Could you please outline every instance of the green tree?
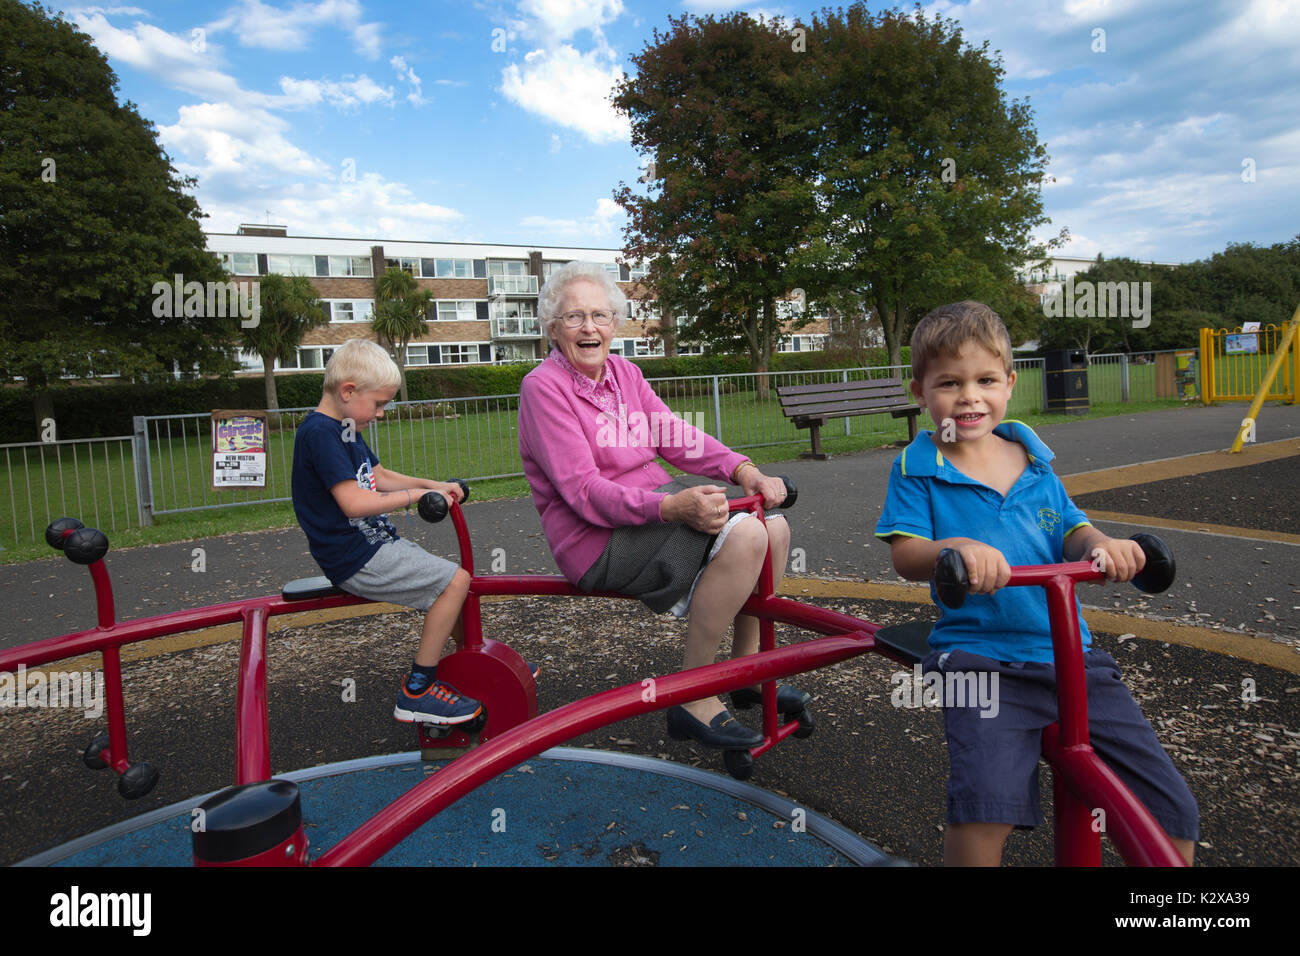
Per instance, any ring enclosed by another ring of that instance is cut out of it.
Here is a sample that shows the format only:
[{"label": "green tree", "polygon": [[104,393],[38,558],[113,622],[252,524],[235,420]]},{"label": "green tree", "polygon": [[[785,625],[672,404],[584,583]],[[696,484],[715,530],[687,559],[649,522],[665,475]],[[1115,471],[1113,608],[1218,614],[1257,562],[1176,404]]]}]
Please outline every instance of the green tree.
[{"label": "green tree", "polygon": [[153,284],[182,274],[185,282],[221,281],[226,276],[205,246],[198,205],[189,194],[194,180],[180,178],[159,146],[153,126],[131,105],[116,102],[117,79],[88,37],[38,5],[0,0],[0,290],[0,375],[24,378],[39,422],[53,409],[50,391],[64,374],[78,377],[117,372],[125,379],[171,375],[179,360],[181,374],[231,372],[239,318],[154,308]]},{"label": "green tree", "polygon": [[371,321],[371,327],[380,343],[391,352],[395,352],[400,373],[400,397],[403,402],[408,400],[406,373],[407,349],[412,340],[423,337],[427,332],[427,315],[433,301],[431,292],[420,288],[412,275],[398,267],[389,267],[384,274],[376,279],[376,303]]},{"label": "green tree", "polygon": [[782,325],[775,303],[802,284],[801,261],[813,226],[812,141],[819,122],[804,98],[806,59],[792,48],[790,35],[779,19],[767,25],[737,13],[725,19],[669,19],[670,33],[654,32],[651,43],[633,60],[637,70],[616,88],[613,103],[630,118],[633,146],[652,156],[651,195],[639,195],[623,184],[614,197],[630,215],[624,238],[627,259],[651,264],[647,284],[661,303],[690,315],[676,330],[677,337],[728,350],[743,342],[754,371],[766,371]]},{"label": "green tree", "polygon": [[267,409],[279,409],[274,366],[275,360],[288,361],[311,329],[329,322],[329,317],[319,300],[309,279],[300,275],[284,276],[273,273],[260,278],[260,316],[256,326],[241,329],[244,347],[262,357]]},{"label": "green tree", "polygon": [[809,258],[828,269],[823,284],[844,286],[866,297],[882,324],[891,364],[896,364],[908,330],[930,308],[959,299],[979,299],[1023,324],[1029,308],[1014,278],[1020,264],[1045,252],[1030,239],[1032,230],[1045,222],[1039,193],[1048,158],[1037,140],[1029,107],[1020,101],[1008,103],[1001,89],[1002,64],[983,47],[967,47],[955,21],[893,10],[873,17],[861,3],[813,18],[807,30],[807,71],[817,79],[806,108],[820,116],[817,171],[818,203],[823,227]]},{"label": "green tree", "polygon": [[1300,300],[1300,236],[1288,242],[1262,247],[1247,243],[1229,244],[1225,250],[1212,256],[1204,266],[1216,312],[1221,316],[1224,327],[1235,328],[1246,322],[1256,321],[1281,327],[1286,325]]}]

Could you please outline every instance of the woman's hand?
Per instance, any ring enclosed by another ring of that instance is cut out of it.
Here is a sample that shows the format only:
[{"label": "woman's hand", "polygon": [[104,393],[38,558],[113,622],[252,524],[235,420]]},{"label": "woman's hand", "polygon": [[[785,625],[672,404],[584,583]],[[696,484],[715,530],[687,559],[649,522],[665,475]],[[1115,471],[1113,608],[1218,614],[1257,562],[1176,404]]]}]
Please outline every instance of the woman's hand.
[{"label": "woman's hand", "polygon": [[784,482],[778,477],[770,477],[763,475],[759,469],[751,464],[746,464],[736,477],[746,496],[762,494],[764,510],[770,510],[776,508],[785,500],[787,492]]},{"label": "woman's hand", "polygon": [[661,501],[660,514],[664,521],[682,522],[694,529],[709,534],[717,534],[725,524],[729,515],[724,487],[712,485],[691,487],[666,497]]}]

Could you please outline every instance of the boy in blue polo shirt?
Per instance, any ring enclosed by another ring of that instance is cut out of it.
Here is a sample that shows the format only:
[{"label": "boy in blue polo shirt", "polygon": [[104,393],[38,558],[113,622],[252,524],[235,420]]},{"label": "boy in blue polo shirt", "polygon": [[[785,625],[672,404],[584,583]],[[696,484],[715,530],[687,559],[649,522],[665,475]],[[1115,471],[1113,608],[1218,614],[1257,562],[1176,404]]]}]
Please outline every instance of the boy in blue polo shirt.
[{"label": "boy in blue polo shirt", "polygon": [[413,478],[385,469],[363,439],[363,431],[373,421],[383,417],[383,407],[393,400],[400,383],[399,369],[376,342],[354,338],[335,351],[326,367],[321,403],[296,430],[291,491],[296,516],[308,539],[311,554],[331,582],[351,594],[424,610],[426,615],[414,664],[398,691],[394,718],[408,722],[457,724],[469,721],[480,714],[482,705],[436,679],[437,666],[447,642],[457,627],[471,579],[465,570],[400,537],[386,515],[395,508],[408,508],[430,489],[458,502],[464,494],[458,484]]},{"label": "boy in blue polo shirt", "polygon": [[[997,689],[997,707],[944,705],[944,716],[950,763],[944,855],[946,865],[1000,865],[1004,842],[1014,828],[1041,825],[1037,772],[1042,729],[1056,720],[1056,691],[1049,617],[1041,588],[1004,588],[1012,565],[1047,564],[1093,557],[1112,581],[1131,581],[1146,561],[1135,541],[1111,539],[1090,525],[1050,467],[1053,454],[1023,423],[1003,420],[1015,380],[1010,339],[999,316],[984,304],[967,301],[934,309],[917,327],[912,338],[912,393],[939,426],[938,432],[922,431],[895,461],[876,536],[889,542],[895,570],[908,580],[930,580],[940,550],[951,547],[963,558],[971,592],[960,610],[944,608],[930,636],[923,672],[976,674],[976,686]],[[1195,801],[1123,682],[1111,656],[1089,649],[1090,633],[1081,618],[1092,747],[1162,825],[1190,866],[1199,823]]]}]

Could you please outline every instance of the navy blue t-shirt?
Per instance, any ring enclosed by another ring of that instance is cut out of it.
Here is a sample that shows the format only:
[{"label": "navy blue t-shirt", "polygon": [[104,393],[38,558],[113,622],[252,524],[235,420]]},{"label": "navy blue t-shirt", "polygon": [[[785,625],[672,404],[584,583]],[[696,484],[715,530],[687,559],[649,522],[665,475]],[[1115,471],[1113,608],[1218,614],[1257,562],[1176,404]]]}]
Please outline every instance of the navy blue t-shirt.
[{"label": "navy blue t-shirt", "polygon": [[400,536],[385,515],[348,519],[329,490],[341,481],[355,481],[359,487],[375,490],[373,470],[380,462],[356,430],[351,441],[344,441],[345,428],[342,422],[313,410],[296,431],[292,475],[292,495],[295,514],[307,537],[311,554],[327,577],[336,585],[349,578],[363,567],[383,544]]}]

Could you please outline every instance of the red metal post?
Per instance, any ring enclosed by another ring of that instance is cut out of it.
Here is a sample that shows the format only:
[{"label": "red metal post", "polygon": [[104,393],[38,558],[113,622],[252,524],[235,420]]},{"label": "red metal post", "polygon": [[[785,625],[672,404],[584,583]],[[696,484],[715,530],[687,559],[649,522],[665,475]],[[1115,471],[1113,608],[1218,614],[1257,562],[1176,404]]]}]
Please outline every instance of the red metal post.
[{"label": "red metal post", "polygon": [[119,775],[129,768],[123,692],[121,680],[120,649],[116,646],[107,646],[102,649],[102,663],[105,679],[106,712],[109,725],[109,751],[101,756]]},{"label": "red metal post", "polygon": [[102,559],[89,565],[89,569],[96,593],[97,613],[98,624],[100,628],[111,628],[115,623],[115,604],[110,580]]},{"label": "red metal post", "polygon": [[[459,650],[475,652],[484,649],[481,621],[481,609],[478,593],[472,585],[463,606],[461,616],[463,639]],[[461,566],[474,581],[474,563],[472,549],[466,521],[459,503],[453,502],[450,509],[450,513],[457,536],[460,553]]]},{"label": "red metal post", "polygon": [[268,617],[264,606],[254,606],[244,610],[237,697],[236,723],[235,784],[240,785],[269,779],[271,775],[269,752],[269,726],[266,681],[266,642]]}]

